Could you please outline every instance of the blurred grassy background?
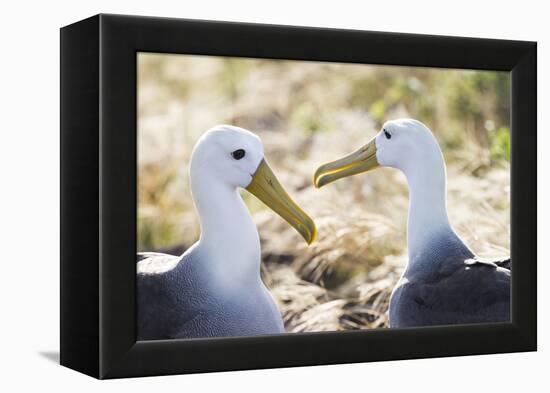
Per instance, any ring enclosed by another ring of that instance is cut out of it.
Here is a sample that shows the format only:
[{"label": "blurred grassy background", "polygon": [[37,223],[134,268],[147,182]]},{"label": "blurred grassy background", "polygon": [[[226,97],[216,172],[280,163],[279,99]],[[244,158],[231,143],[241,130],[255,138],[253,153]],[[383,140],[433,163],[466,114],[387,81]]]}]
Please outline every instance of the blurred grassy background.
[{"label": "blurred grassy background", "polygon": [[225,123],[247,128],[262,137],[267,159],[290,195],[315,219],[319,232],[318,241],[308,248],[294,229],[245,191],[241,192],[257,223],[262,243],[264,281],[278,301],[288,332],[356,329],[388,326],[387,311],[389,296],[406,262],[406,227],[408,196],[405,177],[393,169],[382,169],[369,174],[344,179],[320,190],[313,190],[311,178],[318,165],[355,150],[377,132],[385,120],[401,117],[417,118],[432,128],[443,150],[448,168],[448,203],[451,222],[463,239],[481,256],[506,255],[509,251],[509,216],[510,200],[509,73],[498,72],[211,57],[140,53],[138,59],[138,251],[156,251],[180,254],[199,237],[198,219],[191,200],[188,178],[188,165],[192,147],[201,134],[214,125]]}]

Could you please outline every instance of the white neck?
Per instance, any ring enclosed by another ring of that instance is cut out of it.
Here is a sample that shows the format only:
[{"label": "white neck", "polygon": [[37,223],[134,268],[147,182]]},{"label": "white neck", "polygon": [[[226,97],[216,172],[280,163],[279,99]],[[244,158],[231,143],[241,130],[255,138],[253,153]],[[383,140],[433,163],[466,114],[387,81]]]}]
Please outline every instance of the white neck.
[{"label": "white neck", "polygon": [[207,174],[201,175],[200,170],[195,170],[191,177],[191,187],[194,202],[200,218],[201,234],[197,247],[201,250],[201,254],[205,254],[204,263],[209,264],[205,268],[213,278],[217,277],[226,282],[233,282],[240,285],[243,281],[256,280],[260,278],[260,266],[261,252],[258,232],[249,212],[236,189],[213,179]]},{"label": "white neck", "polygon": [[429,246],[433,240],[444,236],[456,237],[449,223],[446,205],[446,171],[443,157],[435,155],[421,162],[417,161],[403,170],[407,179],[409,190],[409,206],[407,236],[408,240],[409,261],[412,261]]}]

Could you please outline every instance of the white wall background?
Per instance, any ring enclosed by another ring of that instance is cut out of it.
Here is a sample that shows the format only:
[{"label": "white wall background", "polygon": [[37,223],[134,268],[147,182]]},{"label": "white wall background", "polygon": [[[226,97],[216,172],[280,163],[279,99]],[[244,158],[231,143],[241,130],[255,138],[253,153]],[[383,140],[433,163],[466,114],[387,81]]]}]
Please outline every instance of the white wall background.
[{"label": "white wall background", "polygon": [[[340,0],[328,3],[288,0],[259,1],[231,0],[227,1],[97,0],[84,2],[22,1],[6,3],[1,6],[0,115],[0,364],[0,390],[7,392],[35,389],[86,392],[101,389],[105,391],[191,391],[228,390],[274,392],[342,392],[346,391],[387,392],[407,389],[424,392],[500,391],[515,392],[529,389],[541,391],[549,388],[548,312],[542,312],[550,294],[543,286],[543,277],[549,281],[542,263],[548,259],[548,232],[544,233],[543,222],[549,222],[549,210],[543,202],[548,199],[549,184],[543,180],[550,162],[543,152],[550,146],[542,131],[548,122],[548,108],[542,95],[549,92],[548,80],[543,73],[550,60],[545,45],[550,43],[548,12],[542,1],[525,0],[508,4],[502,1],[488,2],[465,0],[451,2],[418,0],[358,1]],[[539,41],[539,193],[539,352],[535,353],[391,362],[137,379],[99,382],[59,366],[52,359],[58,350],[59,176],[59,27],[100,12],[343,28],[531,40]]]}]

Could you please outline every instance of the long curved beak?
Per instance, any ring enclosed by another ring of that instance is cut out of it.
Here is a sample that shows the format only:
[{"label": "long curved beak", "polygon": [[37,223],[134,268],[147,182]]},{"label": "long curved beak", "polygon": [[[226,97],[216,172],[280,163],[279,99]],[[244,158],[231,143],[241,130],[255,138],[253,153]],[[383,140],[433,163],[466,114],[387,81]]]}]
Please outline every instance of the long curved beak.
[{"label": "long curved beak", "polygon": [[341,178],[369,171],[380,166],[376,157],[376,147],[375,138],[374,138],[358,150],[340,159],[328,163],[321,166],[316,170],[313,180],[315,187],[319,188]]},{"label": "long curved beak", "polygon": [[309,245],[316,239],[317,231],[314,221],[296,204],[286,192],[267,163],[264,158],[254,174],[251,182],[246,189],[283,218],[301,234]]}]

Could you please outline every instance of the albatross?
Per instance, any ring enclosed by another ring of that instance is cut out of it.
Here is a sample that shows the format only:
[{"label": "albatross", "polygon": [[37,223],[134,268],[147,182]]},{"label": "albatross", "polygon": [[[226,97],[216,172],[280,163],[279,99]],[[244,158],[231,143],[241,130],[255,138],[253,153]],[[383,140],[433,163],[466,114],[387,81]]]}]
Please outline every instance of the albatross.
[{"label": "albatross", "polygon": [[137,335],[139,340],[146,340],[227,336],[246,336],[283,333],[284,327],[280,311],[260,276],[261,251],[258,231],[238,191],[243,187],[276,212],[298,231],[309,245],[317,236],[314,222],[287,194],[266,162],[261,140],[251,132],[238,127],[223,125],[208,130],[194,146],[190,163],[190,181],[193,201],[200,218],[201,236],[181,257],[158,253],[142,253],[138,255],[137,272]]},{"label": "albatross", "polygon": [[455,232],[449,222],[446,203],[446,169],[444,159],[438,143],[430,130],[419,121],[409,118],[386,122],[379,133],[363,147],[347,156],[319,167],[314,176],[314,184],[318,188],[344,177],[369,171],[380,166],[393,167],[403,172],[407,180],[410,196],[407,229],[408,263],[390,298],[389,315],[391,327],[406,327],[457,324],[500,322],[510,322],[510,258],[490,260],[478,258]]}]

